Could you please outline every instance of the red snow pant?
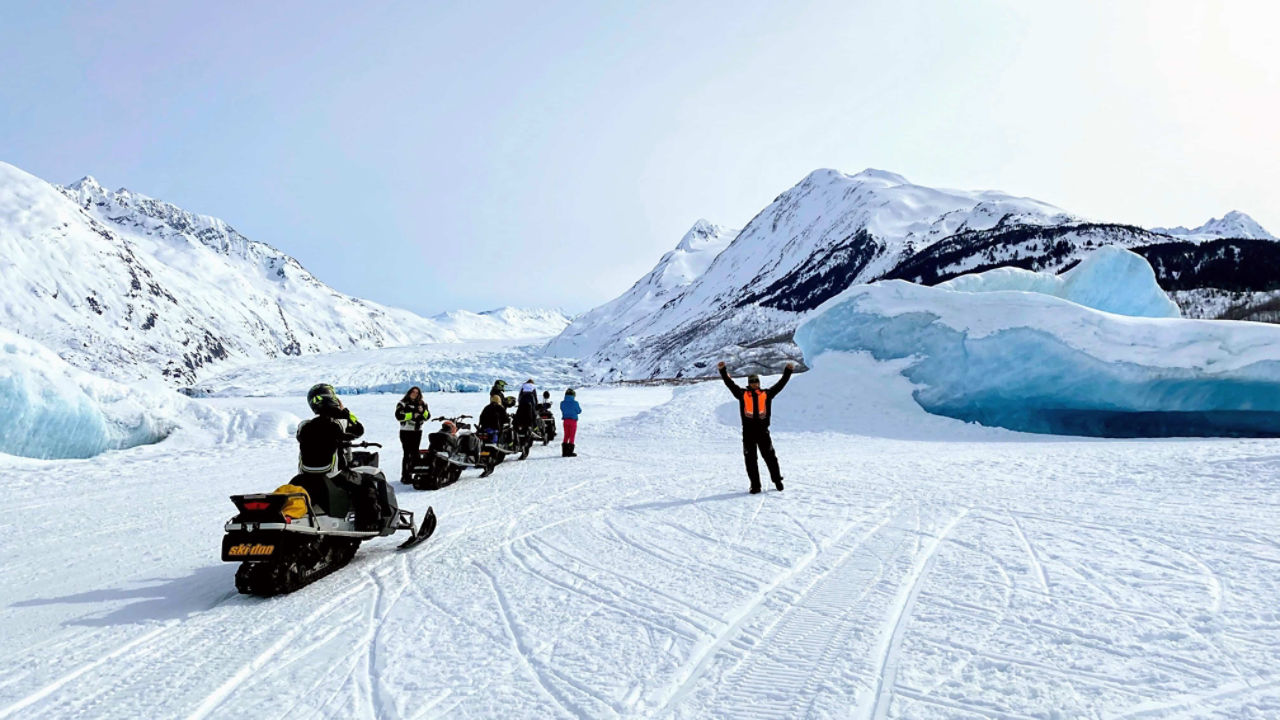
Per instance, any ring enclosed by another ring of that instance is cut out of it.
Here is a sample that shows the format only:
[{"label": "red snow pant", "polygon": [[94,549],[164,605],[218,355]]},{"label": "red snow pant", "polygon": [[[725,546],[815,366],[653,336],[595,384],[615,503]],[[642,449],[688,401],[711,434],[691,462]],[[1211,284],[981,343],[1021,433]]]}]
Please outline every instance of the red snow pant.
[{"label": "red snow pant", "polygon": [[574,444],[576,440],[576,432],[578,421],[574,419],[566,419],[563,420],[564,434],[564,443]]}]

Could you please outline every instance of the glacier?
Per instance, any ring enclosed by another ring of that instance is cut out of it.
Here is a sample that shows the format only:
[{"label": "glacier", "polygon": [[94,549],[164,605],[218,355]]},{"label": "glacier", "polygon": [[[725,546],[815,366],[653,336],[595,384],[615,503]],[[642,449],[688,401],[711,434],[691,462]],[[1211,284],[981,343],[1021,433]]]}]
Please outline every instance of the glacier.
[{"label": "glacier", "polygon": [[517,340],[485,340],[454,343],[439,343],[337,352],[250,363],[202,378],[200,382],[181,391],[189,396],[213,398],[287,396],[303,397],[312,384],[323,382],[331,384],[342,394],[401,393],[416,385],[425,392],[480,392],[488,389],[496,379],[504,379],[512,386],[530,377],[542,388],[563,388],[582,385],[586,380],[575,359],[543,355],[540,344],[527,344]]},{"label": "glacier", "polygon": [[1087,255],[1078,265],[1060,274],[1037,272],[1015,267],[1002,267],[979,273],[966,274],[938,284],[938,288],[961,292],[1023,291],[1055,296],[1084,306],[1117,314],[1144,317],[1182,317],[1179,307],[1160,287],[1150,264],[1141,256],[1129,250],[1114,246],[1104,246]]},{"label": "glacier", "polygon": [[[1026,432],[1109,437],[1233,436],[1238,437],[1280,437],[1280,328],[1256,323],[1184,319],[1160,314],[1148,281],[1126,252],[1109,249],[1094,253],[1077,267],[1075,276],[1053,280],[999,270],[948,285],[926,287],[898,280],[852,287],[814,311],[796,330],[795,341],[809,361],[827,352],[868,353],[878,361],[907,360],[900,372],[915,384],[914,400],[929,413]],[[1132,313],[1123,314],[1081,303],[1085,300]]]},{"label": "glacier", "polygon": [[0,453],[39,459],[89,458],[107,451],[157,443],[179,430],[191,429],[194,435],[206,442],[235,442],[288,436],[299,419],[293,414],[236,409],[228,412],[194,402],[157,381],[126,384],[95,375],[68,364],[47,346],[0,328],[0,418]]}]

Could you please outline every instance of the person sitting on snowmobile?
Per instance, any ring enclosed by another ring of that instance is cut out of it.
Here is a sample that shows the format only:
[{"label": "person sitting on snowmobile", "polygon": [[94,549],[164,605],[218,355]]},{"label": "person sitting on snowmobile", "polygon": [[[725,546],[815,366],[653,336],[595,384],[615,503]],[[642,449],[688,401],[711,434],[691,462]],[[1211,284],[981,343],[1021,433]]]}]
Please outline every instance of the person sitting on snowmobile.
[{"label": "person sitting on snowmobile", "polygon": [[490,391],[490,395],[498,395],[505,402],[505,392],[506,384],[504,380],[498,378],[494,383]]},{"label": "person sitting on snowmobile", "polygon": [[536,417],[537,395],[536,387],[532,379],[528,379],[521,387],[518,396],[518,404],[514,422],[516,428],[529,429],[534,425]]},{"label": "person sitting on snowmobile", "polygon": [[432,417],[419,387],[413,386],[396,406],[395,415],[400,424],[399,436],[403,452],[400,482],[407,483],[413,466],[419,455],[423,424]]},{"label": "person sitting on snowmobile", "polygon": [[496,443],[502,429],[505,425],[508,418],[502,395],[494,392],[490,397],[490,402],[481,412],[478,422],[479,429],[486,442]]},{"label": "person sitting on snowmobile", "polygon": [[376,530],[380,528],[381,512],[378,499],[380,494],[376,479],[353,471],[347,465],[344,444],[363,435],[364,428],[355,415],[345,408],[331,385],[318,383],[309,390],[307,397],[308,403],[315,416],[300,423],[296,435],[299,446],[299,473],[309,475],[324,475],[348,493],[354,510],[357,530]]}]

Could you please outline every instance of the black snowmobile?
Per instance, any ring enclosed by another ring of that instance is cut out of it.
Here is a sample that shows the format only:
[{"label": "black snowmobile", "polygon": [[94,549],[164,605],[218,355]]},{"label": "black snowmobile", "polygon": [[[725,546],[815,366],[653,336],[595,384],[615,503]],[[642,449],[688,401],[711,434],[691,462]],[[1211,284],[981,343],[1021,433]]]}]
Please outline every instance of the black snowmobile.
[{"label": "black snowmobile", "polygon": [[268,493],[230,496],[238,511],[226,524],[222,550],[222,560],[241,563],[235,579],[238,592],[266,597],[292,592],[341,568],[353,558],[361,542],[407,530],[410,537],[397,547],[403,551],[415,547],[434,534],[437,522],[433,509],[429,507],[419,527],[411,511],[399,509],[394,491],[378,468],[378,453],[355,449],[382,447],[376,443],[361,443],[344,445],[343,466],[359,473],[379,477],[381,515],[379,529],[358,531],[348,492],[324,474],[299,474],[290,481],[306,492]]},{"label": "black snowmobile", "polygon": [[471,425],[462,421],[471,417],[467,414],[452,418],[439,418],[441,429],[428,435],[428,448],[420,451],[420,455],[411,472],[410,481],[414,488],[421,490],[436,490],[456,482],[464,470],[471,468],[482,468],[481,478],[492,474],[495,464],[492,452],[486,449],[479,436],[471,431]]},{"label": "black snowmobile", "polygon": [[539,433],[544,446],[554,440],[557,434],[556,423],[556,419],[552,411],[550,402],[539,403],[537,407]]}]

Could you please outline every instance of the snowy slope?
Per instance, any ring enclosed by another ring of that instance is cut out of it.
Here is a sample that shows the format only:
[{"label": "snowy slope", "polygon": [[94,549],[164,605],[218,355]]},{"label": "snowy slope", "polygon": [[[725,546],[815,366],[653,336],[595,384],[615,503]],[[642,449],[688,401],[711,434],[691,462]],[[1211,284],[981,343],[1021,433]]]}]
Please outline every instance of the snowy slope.
[{"label": "snowy slope", "polygon": [[1181,226],[1171,228],[1153,227],[1152,232],[1198,241],[1227,238],[1234,239],[1249,239],[1278,240],[1248,215],[1239,211],[1232,211],[1220,218],[1212,218],[1201,226],[1191,229]]},{"label": "snowy slope", "polygon": [[[351,566],[293,595],[264,601],[234,594],[232,564],[218,562],[217,549],[232,493],[269,490],[294,472],[294,442],[259,442],[196,452],[175,440],[82,462],[0,461],[9,513],[24,520],[5,529],[13,552],[0,569],[0,718],[276,717],[427,718],[1049,718],[1053,717],[1262,718],[1280,715],[1280,615],[1277,448],[1275,441],[1085,441],[978,428],[921,412],[900,375],[873,362],[844,372],[822,366],[797,378],[777,400],[775,441],[787,479],[786,492],[748,496],[729,394],[713,383],[686,388],[623,388],[583,391],[577,459],[563,460],[554,448],[535,447],[529,461],[506,463],[488,480],[469,471],[458,484],[434,493],[399,492],[401,506],[419,512],[433,505],[441,521],[435,537],[412,554],[396,553],[389,539],[365,543]],[[382,466],[399,465],[393,394],[349,399],[384,448]],[[451,394],[428,397],[435,413],[474,412],[481,395]],[[834,387],[850,387],[857,400],[814,418],[814,407]],[[216,401],[296,413],[301,401],[292,398]],[[78,518],[98,518],[88,543]]]},{"label": "snowy slope", "polygon": [[654,268],[619,297],[578,317],[546,347],[549,353],[570,357],[581,357],[589,355],[614,342],[624,342],[628,328],[655,313],[683,288],[698,278],[739,232],[700,219],[684,236],[675,249],[665,254]]},{"label": "snowy slope", "polygon": [[562,332],[570,324],[570,320],[563,312],[556,310],[505,307],[478,313],[466,310],[459,310],[443,313],[430,318],[459,341],[488,340],[522,340],[552,337]]},{"label": "snowy slope", "polygon": [[62,189],[0,162],[0,325],[44,344],[73,365],[116,379],[159,376],[175,384],[186,384],[211,365],[342,350],[489,336],[507,337],[555,333],[561,321],[552,314],[541,316],[504,310],[494,314],[433,320],[338,293],[307,272],[296,260],[267,245],[247,239],[220,219],[190,213],[177,207],[124,189],[111,193],[89,177]]},{"label": "snowy slope", "polygon": [[[637,317],[619,311],[614,302],[588,313],[592,327],[609,327],[611,332],[580,332],[573,326],[550,346],[555,351],[581,353],[588,375],[605,379],[711,375],[716,360],[726,360],[736,371],[775,370],[798,355],[789,337],[806,313],[853,284],[891,277],[932,284],[964,274],[1005,266],[1053,272],[1065,271],[1098,246],[1115,245],[1149,256],[1166,290],[1223,287],[1223,276],[1251,273],[1251,267],[1269,267],[1280,258],[1280,244],[1269,240],[1209,241],[1211,233],[1247,233],[1270,238],[1238,212],[1203,227],[1204,237],[1191,241],[1127,225],[1086,221],[1040,201],[998,193],[943,190],[914,185],[899,175],[873,169],[849,176],[833,170],[817,170],[775,200],[750,222],[701,275],[653,310]],[[1260,277],[1248,280],[1242,291],[1265,290],[1270,281]],[[1188,315],[1204,315],[1193,296],[1185,296]],[[1236,252],[1239,243],[1255,243]]]},{"label": "snowy slope", "polygon": [[[702,374],[714,354],[729,346],[736,357],[751,354],[733,346],[790,332],[797,313],[814,307],[852,282],[878,277],[920,248],[959,232],[1015,224],[1042,225],[1066,222],[1072,218],[1056,208],[1033,200],[996,193],[938,190],[910,184],[901,176],[873,169],[850,176],[831,170],[817,170],[782,195],[755,217],[700,275],[655,312],[614,324],[623,327],[599,345],[581,347],[588,355],[588,368],[603,377],[640,377]],[[751,365],[757,358],[735,364]]]}]

